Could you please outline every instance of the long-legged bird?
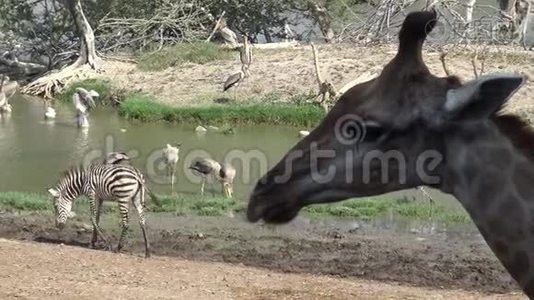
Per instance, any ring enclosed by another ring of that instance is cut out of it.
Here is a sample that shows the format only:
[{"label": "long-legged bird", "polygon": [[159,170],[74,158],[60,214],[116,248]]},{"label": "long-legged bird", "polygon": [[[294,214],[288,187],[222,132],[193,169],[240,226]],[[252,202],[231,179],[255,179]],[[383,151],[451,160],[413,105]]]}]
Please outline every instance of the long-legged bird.
[{"label": "long-legged bird", "polygon": [[199,173],[202,178],[201,189],[201,195],[204,195],[204,189],[206,180],[208,176],[212,176],[213,178],[217,178],[221,169],[221,165],[216,161],[212,159],[207,158],[203,158],[193,162],[189,168]]},{"label": "long-legged bird", "polygon": [[176,167],[177,163],[179,159],[179,147],[182,145],[178,143],[176,147],[169,144],[167,144],[163,151],[162,155],[166,166],[167,176],[170,177],[171,181],[171,193],[174,194],[174,186]]}]

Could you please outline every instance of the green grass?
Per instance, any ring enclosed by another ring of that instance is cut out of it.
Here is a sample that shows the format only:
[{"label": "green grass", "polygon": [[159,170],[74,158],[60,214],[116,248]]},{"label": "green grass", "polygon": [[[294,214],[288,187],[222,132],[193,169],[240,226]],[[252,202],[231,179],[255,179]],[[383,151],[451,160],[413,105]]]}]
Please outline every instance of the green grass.
[{"label": "green grass", "polygon": [[50,198],[45,195],[41,194],[34,193],[12,192],[0,192],[0,209],[7,211],[35,211],[48,210],[52,208],[52,203]]},{"label": "green grass", "polygon": [[159,196],[160,205],[149,204],[151,211],[158,212],[170,212],[179,215],[188,215],[190,214],[204,216],[220,216],[230,212],[234,212],[243,211],[245,204],[239,202],[235,199],[231,199],[220,196],[211,197],[209,198],[198,195],[187,195],[183,194],[175,196]]},{"label": "green grass", "polygon": [[219,60],[228,60],[234,57],[233,51],[222,47],[214,43],[196,42],[194,43],[185,43],[166,48],[156,52],[142,54],[138,61],[138,68],[147,71],[153,71],[162,70],[171,67],[175,67],[185,63],[205,64],[211,62]]},{"label": "green grass", "polygon": [[[422,201],[412,201],[404,199],[362,199],[358,200],[350,200],[334,204],[324,204],[309,206],[303,209],[303,213],[311,217],[323,217],[350,218],[362,220],[368,220],[388,214],[396,215],[410,219],[419,220],[429,220],[431,215],[433,221],[440,221],[448,224],[459,223],[470,223],[470,218],[464,210],[447,207],[438,203],[431,208],[428,202]],[[177,215],[220,216],[233,212],[244,212],[246,203],[238,199],[229,199],[222,196],[205,196],[186,194],[180,194],[175,196],[163,195],[158,196],[159,206],[147,197],[147,205],[152,212],[162,212],[173,213]],[[17,192],[0,192],[0,210],[7,211],[40,211],[52,209],[52,201],[50,197],[44,194]],[[88,212],[87,200],[78,199],[75,206],[79,211]],[[108,206],[106,211],[116,211],[116,206]]]},{"label": "green grass", "polygon": [[404,199],[390,200],[392,199],[360,199],[358,200],[350,200],[335,204],[323,204],[311,206],[304,208],[304,212],[313,217],[331,216],[345,218],[352,218],[368,220],[387,213],[390,213],[411,219],[418,219],[423,220],[428,219],[432,216],[432,220],[441,221],[447,223],[468,223],[470,219],[466,212],[462,210],[449,208],[439,204],[431,206],[428,202],[416,201],[412,201]]},{"label": "green grass", "polygon": [[291,103],[281,103],[218,105],[213,105],[202,107],[173,107],[156,102],[149,97],[141,95],[130,95],[119,108],[119,114],[128,119],[138,120],[146,122],[156,121],[181,122],[198,122],[199,124],[218,123],[243,124],[272,124],[302,126],[309,127],[320,122],[324,116],[324,111],[318,106],[311,104],[298,105]]},{"label": "green grass", "polygon": [[107,80],[97,79],[87,79],[83,80],[76,81],[70,84],[60,93],[55,97],[62,102],[68,102],[72,101],[72,97],[75,92],[76,88],[81,87],[89,91],[94,90],[99,93],[99,97],[94,99],[97,105],[111,103],[111,98],[113,94],[111,81]]}]

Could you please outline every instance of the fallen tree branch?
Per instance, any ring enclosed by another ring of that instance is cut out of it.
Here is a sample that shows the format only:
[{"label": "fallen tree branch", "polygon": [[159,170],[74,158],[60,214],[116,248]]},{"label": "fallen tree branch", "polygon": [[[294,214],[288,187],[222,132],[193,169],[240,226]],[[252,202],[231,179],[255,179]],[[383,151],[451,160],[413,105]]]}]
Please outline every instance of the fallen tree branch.
[{"label": "fallen tree branch", "polygon": [[47,69],[47,67],[43,65],[29,62],[24,62],[16,60],[11,60],[6,58],[2,55],[0,58],[0,65],[4,66],[8,69],[10,73],[18,74],[26,76],[31,76],[39,74],[45,72]]},{"label": "fallen tree branch", "polygon": [[212,31],[209,36],[206,40],[206,42],[210,42],[211,40],[215,34],[219,29],[221,22],[223,19],[226,13],[226,11],[223,11],[221,15],[217,21]]}]

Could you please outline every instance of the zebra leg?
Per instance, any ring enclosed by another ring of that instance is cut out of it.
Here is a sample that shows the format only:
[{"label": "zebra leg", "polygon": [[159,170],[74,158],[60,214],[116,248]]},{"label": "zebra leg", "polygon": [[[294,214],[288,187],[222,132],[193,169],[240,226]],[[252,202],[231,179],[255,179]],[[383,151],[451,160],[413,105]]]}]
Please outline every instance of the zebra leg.
[{"label": "zebra leg", "polygon": [[132,200],[133,204],[135,207],[138,213],[139,217],[139,223],[142,231],[145,244],[145,258],[149,258],[150,256],[150,249],[149,242],[147,236],[146,227],[145,222],[146,222],[142,203],[144,202],[144,188],[141,188],[138,197],[134,197]]},{"label": "zebra leg", "polygon": [[95,195],[94,193],[89,195],[88,195],[90,207],[91,215],[91,219],[93,227],[93,230],[97,232],[101,239],[104,241],[108,248],[108,250],[112,250],[111,245],[108,240],[103,233],[97,221],[97,212]]},{"label": "zebra leg", "polygon": [[[97,204],[96,217],[96,223],[99,224],[102,207],[103,202],[104,201],[99,199]],[[95,248],[96,247],[96,243],[98,239],[98,235],[97,231],[93,226],[93,233],[91,243],[91,248]]]},{"label": "zebra leg", "polygon": [[204,190],[206,178],[205,176],[202,176],[201,191],[201,196],[205,195],[204,194]]},{"label": "zebra leg", "polygon": [[117,251],[120,252],[120,251],[123,247],[124,238],[126,237],[129,227],[128,205],[128,201],[123,202],[119,200],[118,202],[119,204],[119,210],[121,217],[121,225],[122,229],[118,244]]}]

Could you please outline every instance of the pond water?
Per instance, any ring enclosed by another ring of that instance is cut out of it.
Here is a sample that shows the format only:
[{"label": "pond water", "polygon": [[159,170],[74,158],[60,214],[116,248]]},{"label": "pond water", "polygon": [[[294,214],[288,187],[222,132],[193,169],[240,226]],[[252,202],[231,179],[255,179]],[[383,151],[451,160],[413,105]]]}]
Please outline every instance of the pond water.
[{"label": "pond water", "polygon": [[[238,171],[234,186],[235,193],[238,198],[246,200],[255,183],[265,171],[272,166],[299,140],[297,128],[277,126],[244,126],[235,128],[237,134],[229,135],[209,131],[201,136],[195,132],[196,123],[186,124],[144,123],[126,121],[118,116],[112,108],[99,108],[90,115],[90,128],[86,130],[78,129],[74,124],[74,113],[70,104],[56,105],[57,119],[50,121],[43,120],[44,108],[42,102],[37,99],[18,97],[10,101],[13,106],[13,112],[10,117],[1,117],[0,122],[0,190],[7,191],[15,191],[44,192],[46,188],[54,185],[62,172],[70,166],[83,162],[87,163],[111,151],[124,151],[133,158],[133,163],[145,173],[150,186],[156,191],[162,193],[170,193],[170,186],[166,178],[160,150],[168,143],[181,142],[180,160],[176,177],[176,190],[183,193],[198,193],[200,188],[199,179],[187,168],[195,158],[208,156],[218,160],[230,159]],[[422,193],[414,189],[388,194],[381,197],[412,197],[424,199]],[[458,207],[457,201],[450,196],[436,191],[430,191],[435,200]],[[216,193],[220,192],[220,185],[215,185]]]}]

